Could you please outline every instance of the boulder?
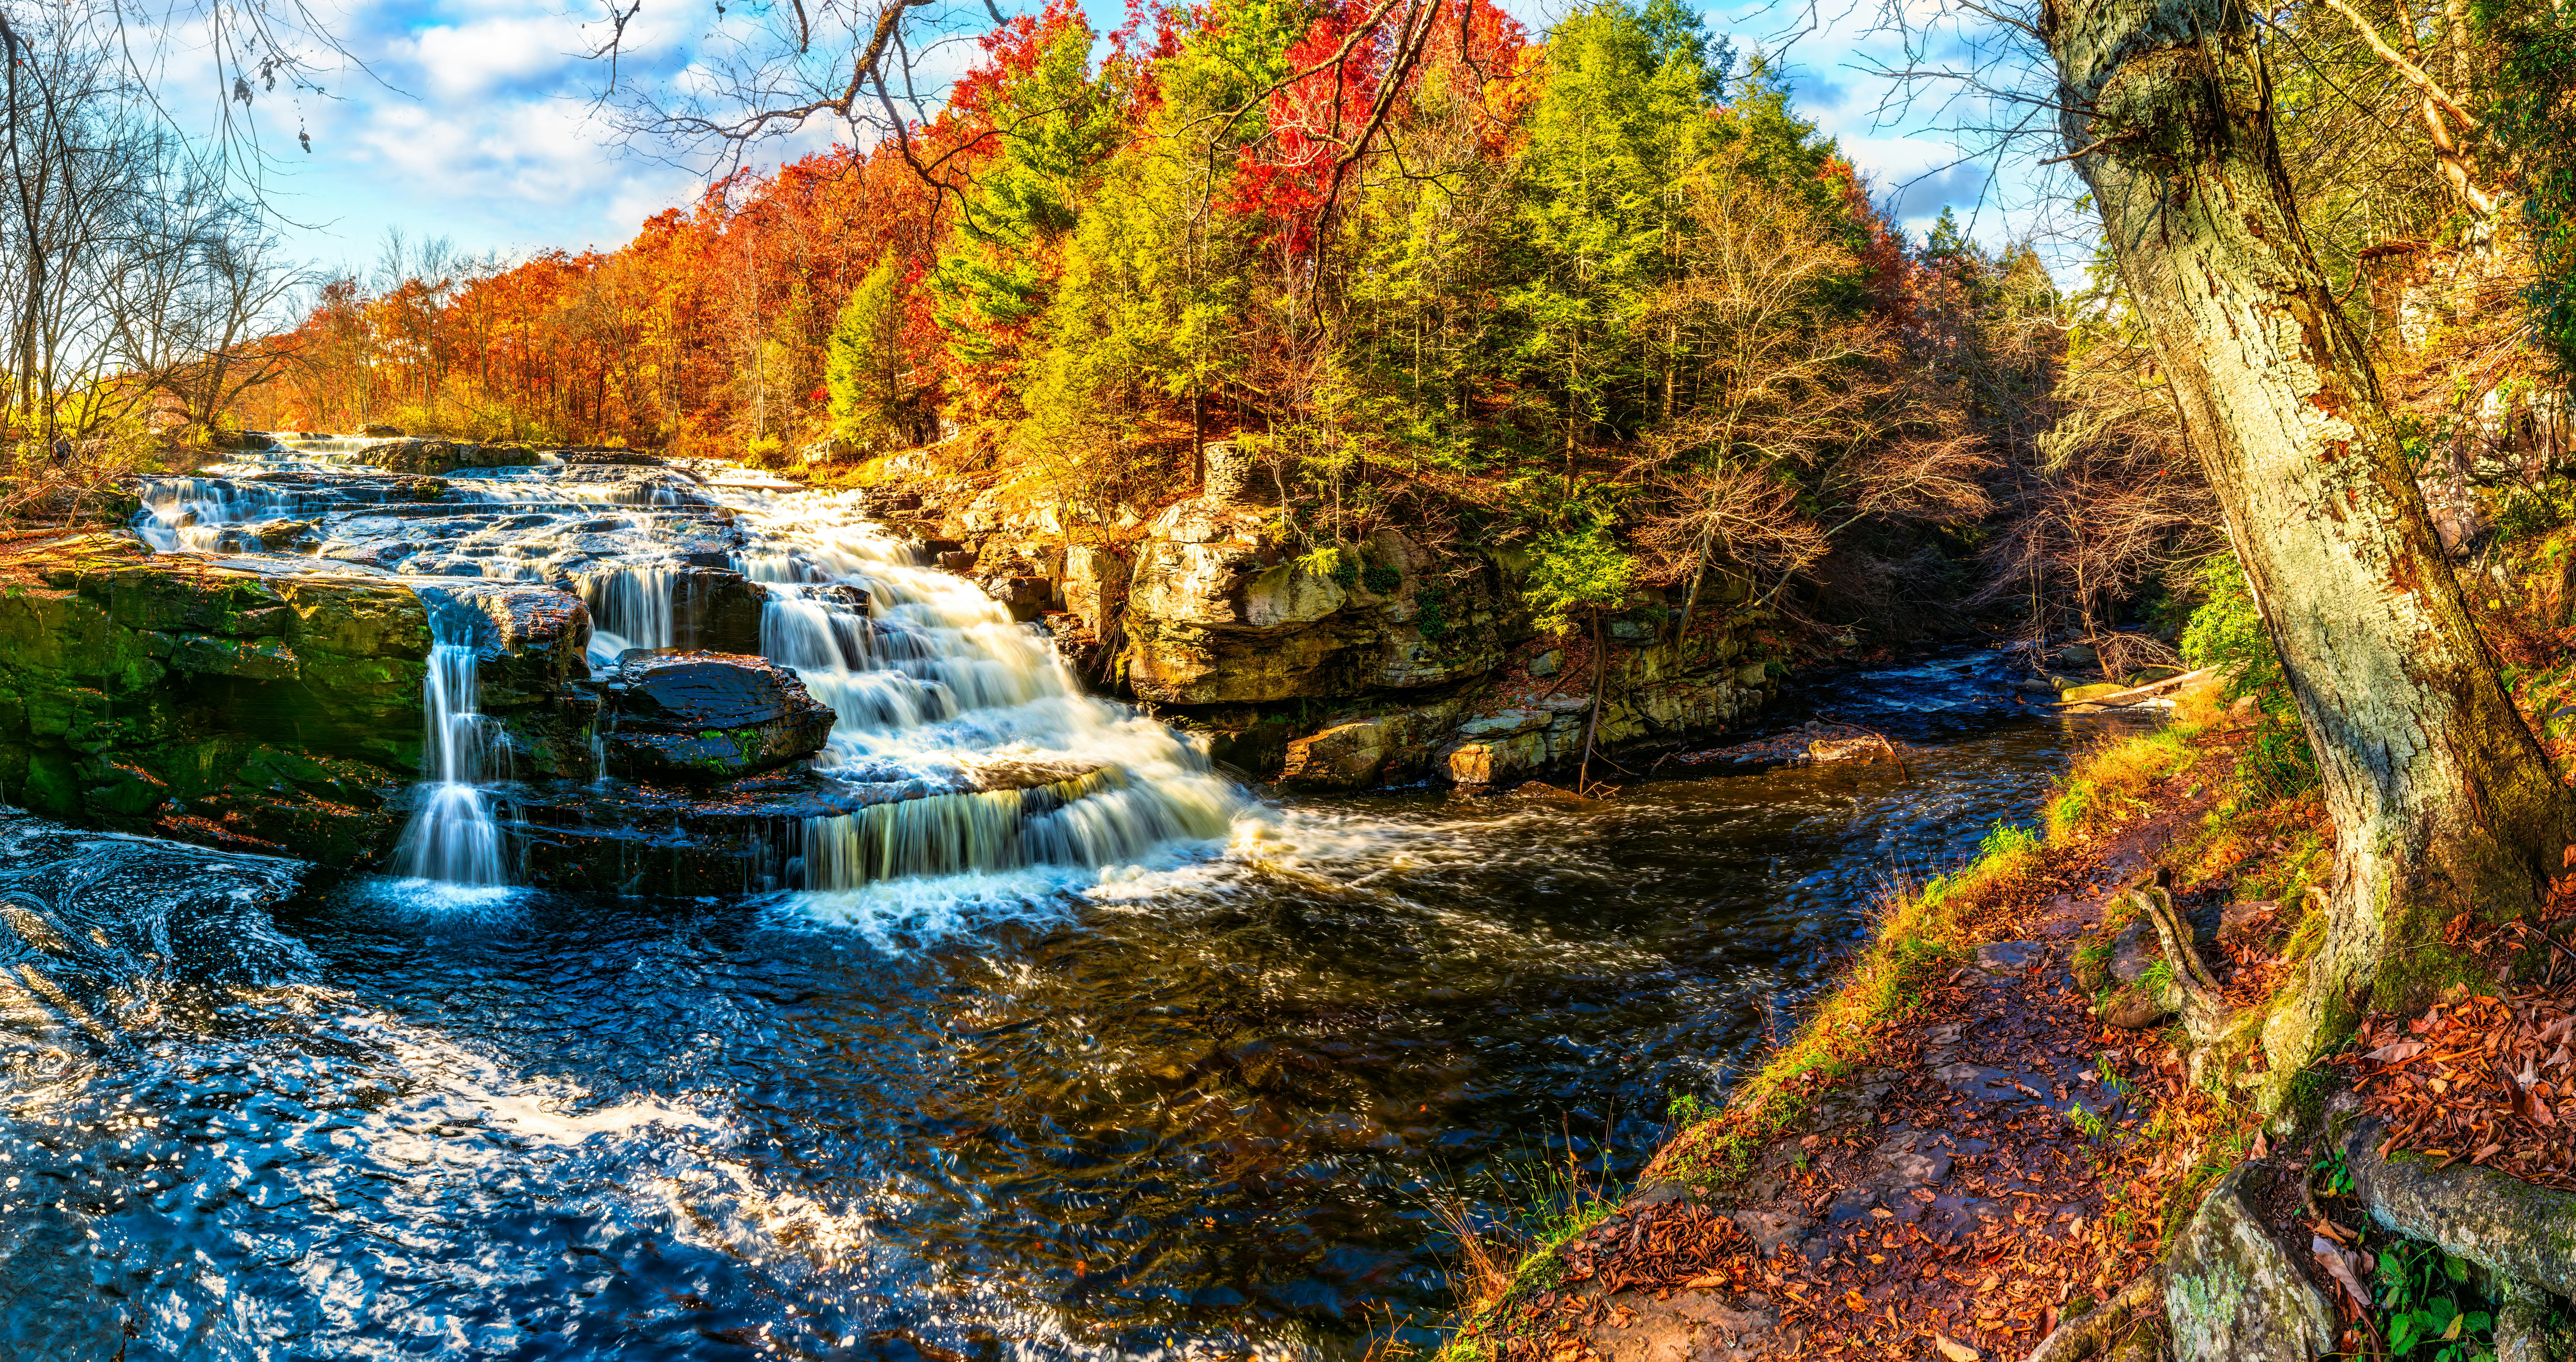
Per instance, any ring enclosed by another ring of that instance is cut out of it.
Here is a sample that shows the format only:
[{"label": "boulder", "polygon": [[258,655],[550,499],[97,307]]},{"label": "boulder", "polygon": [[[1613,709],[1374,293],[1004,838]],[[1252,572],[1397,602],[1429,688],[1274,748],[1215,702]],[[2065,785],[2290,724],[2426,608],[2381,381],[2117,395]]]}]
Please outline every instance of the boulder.
[{"label": "boulder", "polygon": [[422,585],[418,591],[433,607],[469,610],[474,613],[479,708],[487,712],[544,703],[563,690],[568,682],[588,676],[585,656],[593,628],[589,611],[578,595],[543,584],[500,580],[444,579],[435,585]]},{"label": "boulder", "polygon": [[2166,1258],[2166,1305],[2175,1362],[2306,1362],[2334,1350],[2341,1323],[2331,1295],[2309,1272],[2306,1261],[2272,1225],[2265,1209],[2284,1193],[2296,1203],[2295,1175],[2266,1161],[2243,1164],[2221,1178],[2171,1245]]},{"label": "boulder", "polygon": [[605,754],[611,772],[631,779],[712,784],[774,769],[813,755],[824,747],[834,719],[833,710],[813,699],[793,672],[757,657],[696,652],[631,653],[599,681]]},{"label": "boulder", "polygon": [[1349,790],[1367,789],[1385,780],[1420,776],[1432,747],[1448,729],[1460,709],[1457,701],[1382,714],[1333,726],[1288,744],[1281,775],[1282,782],[1302,788]]},{"label": "boulder", "polygon": [[1124,623],[1131,642],[1129,681],[1139,698],[1158,703],[1198,706],[1339,698],[1442,684],[1488,673],[1529,633],[1528,614],[1494,562],[1444,562],[1442,576],[1425,578],[1421,550],[1393,530],[1378,531],[1365,545],[1338,545],[1328,554],[1299,554],[1276,538],[1274,512],[1201,497],[1172,506],[1153,522],[1133,561]]}]

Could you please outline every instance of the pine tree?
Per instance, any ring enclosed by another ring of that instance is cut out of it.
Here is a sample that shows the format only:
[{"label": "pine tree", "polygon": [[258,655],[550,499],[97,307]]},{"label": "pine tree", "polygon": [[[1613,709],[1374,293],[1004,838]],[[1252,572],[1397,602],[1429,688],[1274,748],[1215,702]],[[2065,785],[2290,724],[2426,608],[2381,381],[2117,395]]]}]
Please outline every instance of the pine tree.
[{"label": "pine tree", "polygon": [[912,291],[908,268],[892,250],[887,251],[850,295],[827,342],[825,371],[829,414],[835,434],[864,446],[887,446],[918,439],[925,435],[920,388],[911,379],[906,337]]}]

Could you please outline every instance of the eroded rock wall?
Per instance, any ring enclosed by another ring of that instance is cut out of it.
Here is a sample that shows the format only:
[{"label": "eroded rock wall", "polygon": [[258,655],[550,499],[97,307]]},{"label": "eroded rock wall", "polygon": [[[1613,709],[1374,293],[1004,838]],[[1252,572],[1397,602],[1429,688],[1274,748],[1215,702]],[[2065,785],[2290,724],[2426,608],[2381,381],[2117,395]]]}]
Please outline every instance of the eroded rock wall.
[{"label": "eroded rock wall", "polygon": [[[915,471],[866,495],[873,512],[916,538],[925,560],[970,576],[1023,619],[1043,620],[1087,683],[1128,694],[1165,717],[1207,733],[1214,756],[1254,778],[1328,790],[1435,782],[1484,791],[1578,765],[1593,711],[1589,640],[1542,638],[1524,602],[1519,556],[1429,551],[1395,528],[1318,552],[1293,539],[1257,480],[1210,478],[1211,492],[1122,525],[1069,531],[1051,508],[1015,505],[1001,492]],[[1741,722],[1778,693],[1779,653],[1747,591],[1712,575],[1685,638],[1677,637],[1683,592],[1640,591],[1604,627],[1603,702],[1592,742],[1602,754],[1690,739]]]}]

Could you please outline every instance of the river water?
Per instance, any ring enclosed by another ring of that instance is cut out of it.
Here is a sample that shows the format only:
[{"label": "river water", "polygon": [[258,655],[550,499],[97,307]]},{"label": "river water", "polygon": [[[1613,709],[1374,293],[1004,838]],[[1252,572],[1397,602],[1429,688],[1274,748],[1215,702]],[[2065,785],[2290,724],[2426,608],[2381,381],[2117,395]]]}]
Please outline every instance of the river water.
[{"label": "river water", "polygon": [[[1672,1096],[1718,1097],[1855,941],[1884,882],[1958,861],[1997,820],[2026,820],[2071,753],[2116,720],[2037,717],[2002,696],[2007,658],[1980,650],[1813,683],[1771,721],[1820,712],[1889,729],[1923,749],[1910,766],[1667,773],[1592,809],[1402,792],[1343,799],[1256,799],[1209,774],[1154,724],[1078,697],[1004,690],[961,707],[946,642],[910,669],[927,709],[906,726],[873,709],[826,761],[933,771],[993,752],[1108,753],[1165,828],[1081,846],[1035,841],[983,869],[708,900],[604,899],[357,875],[0,817],[0,1348],[8,1359],[1357,1357],[1386,1335],[1434,1342],[1453,1250],[1434,1203],[1456,1195],[1490,1221],[1528,1204],[1534,1169],[1568,1161],[1614,1185],[1652,1152]],[[925,636],[963,627],[923,603],[945,589],[879,563],[868,580]],[[815,572],[769,570],[788,601]]]}]

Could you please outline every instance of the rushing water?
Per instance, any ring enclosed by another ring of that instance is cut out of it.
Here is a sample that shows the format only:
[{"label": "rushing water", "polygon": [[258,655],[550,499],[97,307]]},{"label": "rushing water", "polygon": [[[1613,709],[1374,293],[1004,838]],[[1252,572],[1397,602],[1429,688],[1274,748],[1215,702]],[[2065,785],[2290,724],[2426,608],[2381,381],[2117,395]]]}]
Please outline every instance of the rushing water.
[{"label": "rushing water", "polygon": [[[811,1358],[1355,1356],[1392,1328],[1425,1342],[1444,1307],[1449,1244],[1433,1204],[1455,1190],[1487,1217],[1506,1215],[1534,1163],[1573,1159],[1621,1178],[1653,1148],[1672,1095],[1716,1096],[1857,938],[1881,884],[1965,856],[1995,820],[2026,817],[2071,750],[2112,720],[2034,717],[2001,697],[2004,659],[1987,651],[1833,679],[1787,705],[1887,727],[1924,748],[1911,766],[1724,772],[1673,764],[1597,809],[1414,793],[1255,802],[1222,783],[1160,726],[1060,687],[1035,637],[906,561],[827,500],[743,493],[744,570],[774,585],[763,641],[839,712],[830,766],[931,776],[993,762],[1082,762],[1094,770],[1029,844],[977,852],[986,870],[882,880],[870,848],[978,836],[970,794],[912,830],[810,829],[822,889],[710,901],[582,898],[519,890],[461,899],[400,881],[5,820],[0,838],[0,1358]],[[876,628],[838,588],[866,582]]]},{"label": "rushing water", "polygon": [[507,750],[494,744],[492,728],[478,710],[476,624],[473,610],[427,588],[423,594],[430,607],[432,644],[424,690],[424,791],[396,850],[396,868],[407,877],[471,887],[497,887],[510,882],[505,835],[494,816],[493,796],[482,787],[485,780],[508,773],[494,769]]}]

